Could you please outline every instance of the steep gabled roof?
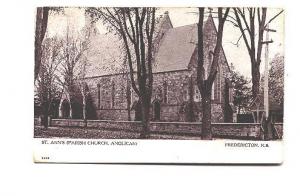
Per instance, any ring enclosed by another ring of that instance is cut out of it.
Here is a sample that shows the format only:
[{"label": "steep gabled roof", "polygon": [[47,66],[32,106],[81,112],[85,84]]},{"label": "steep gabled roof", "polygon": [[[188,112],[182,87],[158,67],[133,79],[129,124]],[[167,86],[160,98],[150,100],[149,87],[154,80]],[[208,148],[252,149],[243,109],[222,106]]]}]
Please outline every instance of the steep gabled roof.
[{"label": "steep gabled roof", "polygon": [[[196,48],[197,40],[197,24],[192,24],[179,27],[167,29],[163,34],[158,45],[157,53],[155,54],[154,59],[153,73],[164,72],[188,69],[188,66],[192,56]],[[112,74],[116,74],[121,73],[122,68],[124,68],[124,59],[125,55],[122,51],[122,41],[115,35],[111,33],[105,34],[97,34],[91,37],[91,49],[89,50],[88,57],[90,65],[87,69],[86,77],[94,77]],[[212,23],[214,25],[212,17],[209,17],[204,25],[204,29]],[[214,33],[206,30],[204,30],[204,33]],[[213,29],[207,28],[211,31]]]},{"label": "steep gabled roof", "polygon": [[180,70],[187,69],[192,55],[194,51],[196,46],[197,27],[196,23],[191,25],[188,25],[170,29],[166,32],[161,41],[156,58],[155,56],[154,72],[160,72]]},{"label": "steep gabled roof", "polygon": [[105,75],[110,74],[120,73],[123,67],[125,54],[122,51],[122,43],[117,36],[110,33],[105,34],[96,34],[91,37],[89,50],[87,51],[87,55],[89,64],[86,69],[86,77],[93,77]]}]

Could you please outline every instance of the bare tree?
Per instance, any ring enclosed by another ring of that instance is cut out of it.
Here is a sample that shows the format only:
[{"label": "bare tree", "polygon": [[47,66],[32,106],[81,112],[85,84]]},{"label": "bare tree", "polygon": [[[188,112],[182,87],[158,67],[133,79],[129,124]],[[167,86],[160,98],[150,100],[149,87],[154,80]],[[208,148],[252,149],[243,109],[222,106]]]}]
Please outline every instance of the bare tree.
[{"label": "bare tree", "polygon": [[35,82],[38,94],[38,97],[40,100],[42,108],[43,121],[43,125],[46,129],[48,126],[48,119],[49,113],[52,108],[52,105],[55,98],[59,100],[60,90],[59,85],[57,79],[57,73],[58,67],[62,60],[61,53],[61,47],[62,47],[61,43],[58,39],[54,37],[55,38],[49,38],[45,39],[41,49],[42,52],[41,57],[41,61],[40,72],[39,76]]},{"label": "bare tree", "polygon": [[[75,100],[76,96],[78,96],[78,89],[81,94],[84,102],[85,100],[87,91],[84,81],[79,80],[85,77],[87,60],[84,54],[87,49],[89,44],[87,40],[74,32],[71,32],[68,25],[67,29],[66,36],[62,41],[63,47],[62,52],[63,60],[60,67],[60,72],[62,77],[61,84],[68,95],[69,96],[70,116],[73,117],[73,111],[72,106]],[[83,112],[83,116],[86,117],[85,112]],[[82,105],[85,107],[85,104]]]},{"label": "bare tree", "polygon": [[107,25],[109,29],[117,33],[123,42],[127,56],[131,85],[135,92],[138,96],[141,103],[142,115],[142,122],[143,130],[140,136],[141,138],[145,138],[149,136],[149,115],[151,103],[153,76],[152,71],[153,57],[153,39],[155,24],[155,18],[156,8],[88,8],[87,11],[90,15],[96,19],[101,19],[103,23]]},{"label": "bare tree", "polygon": [[[252,85],[252,96],[256,98],[259,93],[260,83],[260,69],[261,59],[262,47],[264,43],[264,33],[268,24],[272,21],[284,11],[282,10],[268,21],[266,20],[267,12],[267,8],[233,8],[234,14],[235,16],[234,25],[240,29],[241,35],[238,40],[237,44],[242,37],[245,43],[250,59],[251,63]],[[255,37],[257,34],[257,38]],[[270,40],[265,40],[268,41]]]},{"label": "bare tree", "polygon": [[223,14],[223,8],[218,8],[218,24],[216,44],[214,49],[212,62],[210,66],[210,72],[206,80],[205,78],[204,57],[204,48],[203,39],[204,35],[203,31],[204,15],[204,8],[199,8],[198,36],[198,60],[197,65],[197,85],[201,94],[202,104],[202,139],[212,139],[211,124],[211,100],[212,86],[214,81],[216,77],[219,58],[220,53],[222,45],[223,32],[224,24],[228,15],[230,8],[225,8],[225,12]]},{"label": "bare tree", "polygon": [[125,90],[126,105],[127,115],[127,120],[130,121],[131,121],[131,99],[133,95],[132,94],[131,89],[130,74],[128,69],[127,60],[127,55],[125,55],[122,66],[121,70],[122,74],[122,82],[120,83],[121,87],[121,89]]},{"label": "bare tree", "polygon": [[84,58],[83,62],[78,66],[80,66],[79,69],[78,77],[76,79],[76,85],[79,87],[82,98],[82,116],[85,123],[86,126],[87,120],[87,96],[88,96],[90,92],[89,92],[87,83],[82,79],[86,77],[86,67],[87,63],[88,63],[86,58]]},{"label": "bare tree", "polygon": [[35,67],[34,80],[36,80],[40,70],[42,54],[42,44],[46,33],[48,22],[49,13],[52,12],[56,13],[62,11],[63,11],[63,9],[59,7],[51,7],[53,8],[47,7],[38,7],[36,11],[36,21],[35,40]]},{"label": "bare tree", "polygon": [[35,41],[35,72],[34,79],[36,79],[38,75],[40,69],[42,54],[42,43],[45,36],[48,22],[49,7],[39,7],[37,8],[36,17],[36,22]]}]

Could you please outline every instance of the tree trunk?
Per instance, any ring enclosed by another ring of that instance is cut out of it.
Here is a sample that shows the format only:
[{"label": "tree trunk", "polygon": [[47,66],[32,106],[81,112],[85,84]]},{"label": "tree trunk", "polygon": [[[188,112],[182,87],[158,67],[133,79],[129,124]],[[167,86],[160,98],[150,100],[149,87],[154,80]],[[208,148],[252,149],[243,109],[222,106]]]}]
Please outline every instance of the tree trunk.
[{"label": "tree trunk", "polygon": [[274,139],[273,135],[272,122],[270,116],[266,119],[266,131],[265,140],[270,140]]},{"label": "tree trunk", "polygon": [[87,111],[86,106],[86,99],[84,95],[83,100],[83,109],[82,107],[83,113],[84,127],[87,127],[87,113],[86,109]]},{"label": "tree trunk", "polygon": [[259,94],[260,78],[260,71],[258,65],[257,67],[255,63],[253,66],[252,64],[252,92],[253,98],[256,98]]},{"label": "tree trunk", "polygon": [[134,96],[132,95],[131,94],[131,90],[129,86],[130,86],[130,85],[129,81],[126,88],[126,93],[127,107],[127,116],[128,114],[127,118],[128,116],[128,121],[131,121],[130,109],[131,103],[131,96]]},{"label": "tree trunk", "polygon": [[34,80],[36,80],[40,70],[41,64],[42,48],[41,48],[44,37],[46,33],[47,25],[48,21],[49,7],[38,7],[37,10],[36,17],[36,21],[35,40],[35,65],[34,76]]},{"label": "tree trunk", "polygon": [[48,101],[44,101],[42,104],[43,112],[43,124],[44,128],[48,129],[46,128],[48,128],[48,115],[49,117],[48,110]]},{"label": "tree trunk", "polygon": [[128,121],[131,121],[131,116],[130,109],[130,105],[127,109]]},{"label": "tree trunk", "polygon": [[143,100],[142,103],[142,131],[140,135],[141,140],[142,139],[146,139],[149,138],[150,134],[149,133],[149,127],[150,123],[149,119],[150,103],[149,105],[146,101],[146,104]]},{"label": "tree trunk", "polygon": [[194,86],[192,76],[190,79],[189,94],[188,112],[188,121],[191,122],[195,122],[196,120],[194,110],[194,104],[195,106],[194,99]]},{"label": "tree trunk", "polygon": [[213,139],[212,138],[211,125],[211,96],[209,92],[204,92],[202,96],[202,110],[203,114],[202,121],[202,139],[209,140]]}]

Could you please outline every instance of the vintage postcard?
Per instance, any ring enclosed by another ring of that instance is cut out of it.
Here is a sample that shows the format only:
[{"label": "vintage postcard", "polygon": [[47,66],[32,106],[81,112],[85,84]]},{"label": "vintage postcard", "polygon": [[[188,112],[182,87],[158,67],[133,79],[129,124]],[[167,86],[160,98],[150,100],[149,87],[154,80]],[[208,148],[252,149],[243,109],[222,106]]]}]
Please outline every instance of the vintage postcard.
[{"label": "vintage postcard", "polygon": [[163,163],[188,164],[192,163],[235,164],[279,164],[283,162],[284,74],[284,9],[267,7],[179,7],[38,7],[35,14],[34,115],[34,149],[33,156],[35,162],[76,163]]}]

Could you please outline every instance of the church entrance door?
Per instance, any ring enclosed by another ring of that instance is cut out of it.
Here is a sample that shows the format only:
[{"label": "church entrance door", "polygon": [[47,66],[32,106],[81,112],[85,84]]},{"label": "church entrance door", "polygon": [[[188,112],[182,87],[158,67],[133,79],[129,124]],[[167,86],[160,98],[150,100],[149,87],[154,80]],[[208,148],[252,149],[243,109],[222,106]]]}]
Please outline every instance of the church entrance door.
[{"label": "church entrance door", "polygon": [[69,118],[70,114],[70,106],[67,100],[64,100],[62,104],[62,117],[65,118]]}]

